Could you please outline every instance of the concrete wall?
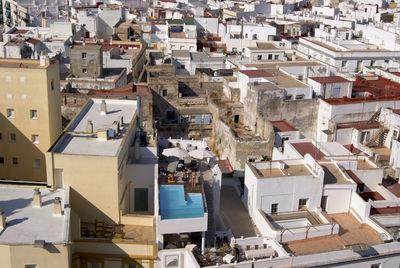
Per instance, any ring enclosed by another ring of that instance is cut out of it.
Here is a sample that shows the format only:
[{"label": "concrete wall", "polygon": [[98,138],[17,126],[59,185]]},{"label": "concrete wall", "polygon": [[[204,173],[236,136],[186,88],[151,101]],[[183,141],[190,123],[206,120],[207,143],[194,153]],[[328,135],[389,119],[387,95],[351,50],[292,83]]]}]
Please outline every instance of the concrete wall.
[{"label": "concrete wall", "polygon": [[354,215],[357,220],[362,223],[365,223],[370,214],[370,211],[371,205],[363,200],[356,192],[353,192],[351,198],[351,207],[350,211],[352,215]]},{"label": "concrete wall", "polygon": [[[328,214],[339,213],[348,213],[350,208],[351,197],[354,190],[350,187],[346,185],[325,185],[324,188],[322,195],[327,197],[326,207],[325,209]],[[337,201],[340,200],[340,202]]]}]

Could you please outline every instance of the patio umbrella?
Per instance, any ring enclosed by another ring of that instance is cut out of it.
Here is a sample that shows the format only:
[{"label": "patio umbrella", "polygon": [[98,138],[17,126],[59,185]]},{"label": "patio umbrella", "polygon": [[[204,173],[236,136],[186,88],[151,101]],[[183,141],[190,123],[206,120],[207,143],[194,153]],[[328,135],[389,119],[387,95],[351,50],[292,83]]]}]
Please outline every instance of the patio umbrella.
[{"label": "patio umbrella", "polygon": [[181,159],[189,157],[189,155],[186,151],[186,150],[179,148],[176,147],[172,148],[164,149],[162,154],[165,156],[170,157],[172,156]]},{"label": "patio umbrella", "polygon": [[215,157],[215,154],[212,152],[208,150],[204,149],[197,149],[190,152],[189,153],[190,156],[194,158],[199,159],[211,158]]}]

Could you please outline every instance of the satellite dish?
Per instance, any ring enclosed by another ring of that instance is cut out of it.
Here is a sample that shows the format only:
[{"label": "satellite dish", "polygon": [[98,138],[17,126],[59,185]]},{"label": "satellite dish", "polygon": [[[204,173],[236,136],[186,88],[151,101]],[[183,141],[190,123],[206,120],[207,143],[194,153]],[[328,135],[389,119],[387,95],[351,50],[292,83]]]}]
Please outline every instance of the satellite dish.
[{"label": "satellite dish", "polygon": [[381,241],[385,241],[388,240],[388,236],[384,233],[381,233],[380,236],[379,235]]}]

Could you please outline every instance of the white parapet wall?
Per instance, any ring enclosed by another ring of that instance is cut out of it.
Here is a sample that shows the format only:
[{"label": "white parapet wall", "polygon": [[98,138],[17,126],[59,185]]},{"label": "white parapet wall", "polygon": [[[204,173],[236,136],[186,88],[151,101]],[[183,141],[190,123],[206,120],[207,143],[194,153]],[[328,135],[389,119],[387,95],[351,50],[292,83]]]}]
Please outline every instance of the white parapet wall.
[{"label": "white parapet wall", "polygon": [[200,232],[207,231],[208,213],[204,213],[204,216],[200,218],[193,218],[171,219],[167,219],[161,220],[161,216],[157,216],[158,228],[158,233],[161,234],[188,233],[186,232]]},{"label": "white parapet wall", "polygon": [[334,234],[338,234],[339,230],[339,225],[337,224],[324,223],[324,224],[302,227],[279,229],[274,228],[261,210],[257,210],[257,213],[255,214],[254,221],[257,227],[262,235],[275,240],[281,243],[311,238],[330,235]]}]

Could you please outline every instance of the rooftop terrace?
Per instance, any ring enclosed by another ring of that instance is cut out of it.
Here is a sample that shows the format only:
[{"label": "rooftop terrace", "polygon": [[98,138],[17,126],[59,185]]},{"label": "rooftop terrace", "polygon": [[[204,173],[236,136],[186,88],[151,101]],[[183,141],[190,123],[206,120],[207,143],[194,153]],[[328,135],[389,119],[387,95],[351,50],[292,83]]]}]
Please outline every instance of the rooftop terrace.
[{"label": "rooftop terrace", "polygon": [[67,192],[64,190],[58,189],[53,192],[46,189],[40,189],[42,200],[42,207],[36,207],[32,206],[34,190],[32,188],[0,187],[0,206],[6,214],[7,225],[0,233],[0,244],[34,244],[34,240],[44,240],[48,243],[59,244],[66,243],[68,238],[67,234],[69,218],[69,212],[62,215],[57,215],[53,214],[54,208],[54,197],[61,197],[62,209],[65,210],[64,206],[69,206],[65,204]]},{"label": "rooftop terrace", "polygon": [[313,175],[311,171],[303,164],[291,164],[289,165],[280,161],[271,161],[269,162],[263,162],[264,165],[260,166],[249,164],[250,168],[254,171],[254,173],[259,179],[270,178],[282,177],[293,176],[298,176]]},{"label": "rooftop terrace", "polygon": [[[101,107],[102,99],[91,99],[88,103],[65,130],[63,136],[55,146],[53,151],[56,153],[67,154],[92,155],[109,156],[115,156],[119,149],[123,139],[131,121],[135,115],[138,103],[134,100],[113,100],[109,99],[105,100],[107,111],[104,115],[101,112]],[[105,139],[99,139],[99,132],[111,129],[117,129],[119,124],[120,134],[116,133],[113,138]],[[92,121],[93,127],[93,133],[87,132],[88,119]]]},{"label": "rooftop terrace", "polygon": [[383,243],[379,237],[379,233],[374,230],[366,224],[361,224],[350,214],[329,214],[324,213],[324,216],[331,222],[335,222],[340,225],[339,234],[337,235],[326,236],[319,238],[315,238],[289,242],[283,245],[286,250],[296,255],[301,255],[332,251],[343,249],[352,245],[361,244],[365,244],[370,246]]}]

